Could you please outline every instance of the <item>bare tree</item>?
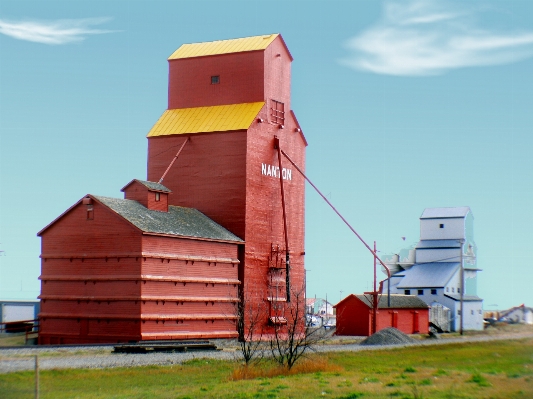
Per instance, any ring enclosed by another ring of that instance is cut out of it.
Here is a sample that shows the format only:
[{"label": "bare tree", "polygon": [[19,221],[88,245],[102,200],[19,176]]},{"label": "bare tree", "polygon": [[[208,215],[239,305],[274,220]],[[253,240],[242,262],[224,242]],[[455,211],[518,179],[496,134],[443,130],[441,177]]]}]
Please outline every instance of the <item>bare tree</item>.
[{"label": "bare tree", "polygon": [[285,303],[285,316],[274,317],[270,319],[274,323],[273,332],[269,339],[270,350],[274,359],[281,366],[286,367],[290,370],[305,354],[314,350],[316,345],[326,339],[327,335],[325,330],[320,327],[314,328],[309,326],[306,319],[305,302],[305,289],[291,290],[291,302]]},{"label": "bare tree", "polygon": [[234,303],[234,308],[236,319],[236,325],[239,338],[240,351],[245,364],[248,365],[256,361],[260,361],[264,356],[264,347],[263,338],[265,322],[268,316],[265,310],[266,306],[261,306],[261,303],[246,296],[241,296],[240,300]]}]

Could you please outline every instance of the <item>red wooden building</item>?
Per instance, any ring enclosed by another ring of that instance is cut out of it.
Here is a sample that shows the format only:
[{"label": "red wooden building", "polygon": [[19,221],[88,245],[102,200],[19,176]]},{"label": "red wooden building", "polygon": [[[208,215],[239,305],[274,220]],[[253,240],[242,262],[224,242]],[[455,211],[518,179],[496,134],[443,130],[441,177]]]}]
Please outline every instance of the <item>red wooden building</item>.
[{"label": "red wooden building", "polygon": [[167,205],[169,190],[160,184],[134,180],[123,189],[126,199],[119,199],[87,195],[39,233],[42,238],[42,255],[40,331],[40,344],[104,342],[123,342],[144,340],[217,337],[222,338],[236,337],[234,304],[238,299],[238,247],[243,241],[195,209]]},{"label": "red wooden building", "polygon": [[[290,105],[290,82],[292,57],[280,34],[183,45],[169,57],[168,108],[148,134],[148,182],[134,181],[125,187],[125,201],[88,195],[39,233],[42,237],[42,342],[68,341],[66,331],[85,341],[126,340],[202,337],[236,337],[235,325],[230,323],[230,306],[237,298],[254,307],[266,309],[262,327],[267,334],[273,323],[283,323],[286,309],[287,280],[291,291],[304,292],[304,178],[284,159],[279,160],[275,142],[304,170],[306,141]],[[160,225],[183,225],[186,231],[159,229]],[[216,226],[219,234],[204,236],[203,227]],[[286,251],[290,253],[290,276],[286,279]],[[166,220],[145,225],[156,214]],[[188,220],[184,214],[196,216]]]},{"label": "red wooden building", "polygon": [[[376,322],[376,331],[389,327],[394,327],[407,334],[411,334],[418,333],[427,334],[429,330],[429,308],[427,304],[416,296],[408,295],[390,295],[390,307],[388,306],[387,295],[385,294],[379,298]],[[337,318],[336,325],[336,335],[367,336],[371,336],[372,326],[372,297],[369,295],[358,295],[350,294],[335,306]]]}]

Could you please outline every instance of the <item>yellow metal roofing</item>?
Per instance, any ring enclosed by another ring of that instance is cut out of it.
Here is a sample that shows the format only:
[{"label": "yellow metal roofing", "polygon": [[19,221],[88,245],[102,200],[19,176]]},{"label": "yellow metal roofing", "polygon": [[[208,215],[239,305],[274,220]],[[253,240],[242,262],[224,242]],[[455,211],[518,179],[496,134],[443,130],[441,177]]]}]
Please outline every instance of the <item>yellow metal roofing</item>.
[{"label": "yellow metal roofing", "polygon": [[177,49],[168,59],[170,60],[175,59],[187,58],[214,55],[259,50],[264,50],[275,38],[279,36],[279,34],[273,34],[269,35],[257,36],[243,38],[200,43],[184,44]]},{"label": "yellow metal roofing", "polygon": [[248,129],[251,124],[263,106],[265,102],[256,102],[254,103],[246,103],[216,106],[176,109],[166,110],[147,135],[149,137],[191,133],[226,131]]}]

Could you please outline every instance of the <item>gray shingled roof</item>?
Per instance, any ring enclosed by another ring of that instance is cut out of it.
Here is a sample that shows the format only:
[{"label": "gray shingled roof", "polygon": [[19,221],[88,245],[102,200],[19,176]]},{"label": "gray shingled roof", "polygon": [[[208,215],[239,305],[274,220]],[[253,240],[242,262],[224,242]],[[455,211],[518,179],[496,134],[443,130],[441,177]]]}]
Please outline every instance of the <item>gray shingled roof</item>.
[{"label": "gray shingled roof", "polygon": [[[422,300],[418,297],[413,295],[406,295],[390,294],[390,308],[428,308],[428,305]],[[383,293],[380,298],[378,304],[379,309],[389,308],[387,294]],[[372,299],[371,295],[354,295],[359,299],[364,302],[367,306],[372,307],[371,301]]]},{"label": "gray shingled roof", "polygon": [[144,232],[174,235],[179,236],[204,238],[216,240],[242,242],[244,241],[197,210],[192,208],[173,206],[168,206],[168,212],[164,212],[147,209],[137,201],[97,196],[92,196],[97,200],[118,214]]},{"label": "gray shingled roof", "polygon": [[444,207],[442,208],[426,208],[420,218],[421,219],[444,218],[454,218],[465,217],[470,210],[470,207]]},{"label": "gray shingled roof", "polygon": [[137,182],[143,185],[149,189],[149,190],[163,192],[171,193],[172,191],[165,186],[161,184],[155,182],[139,180],[140,179],[134,179],[124,186],[121,190],[122,191],[132,183]]},{"label": "gray shingled roof", "polygon": [[397,288],[437,288],[445,286],[453,276],[460,266],[460,262],[432,262],[434,263],[415,264],[409,269],[402,272],[405,276],[398,285]]}]

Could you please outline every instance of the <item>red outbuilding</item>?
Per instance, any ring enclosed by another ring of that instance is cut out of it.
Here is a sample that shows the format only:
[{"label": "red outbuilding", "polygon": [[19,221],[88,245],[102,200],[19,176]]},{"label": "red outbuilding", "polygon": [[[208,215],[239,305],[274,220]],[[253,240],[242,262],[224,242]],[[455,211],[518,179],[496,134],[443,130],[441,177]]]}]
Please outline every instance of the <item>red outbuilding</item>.
[{"label": "red outbuilding", "polygon": [[[407,334],[421,333],[426,334],[429,330],[429,308],[427,304],[416,296],[408,295],[390,295],[390,307],[388,306],[387,295],[385,294],[379,298],[376,322],[376,331],[389,327],[394,327]],[[372,296],[368,295],[358,295],[350,294],[335,306],[337,318],[336,329],[336,335],[370,336],[372,332]]]},{"label": "red outbuilding", "polygon": [[[148,134],[148,181],[133,181],[124,188],[126,199],[118,200],[88,195],[42,231],[42,275],[41,342],[72,342],[69,337],[87,342],[120,340],[233,337],[237,335],[235,324],[230,324],[231,306],[238,299],[250,308],[266,310],[259,328],[267,335],[274,325],[285,324],[289,298],[304,307],[304,179],[281,154],[282,149],[304,171],[307,142],[290,104],[291,55],[280,34],[183,45],[169,57],[168,107]],[[209,235],[203,229],[210,226],[219,233]]]}]

